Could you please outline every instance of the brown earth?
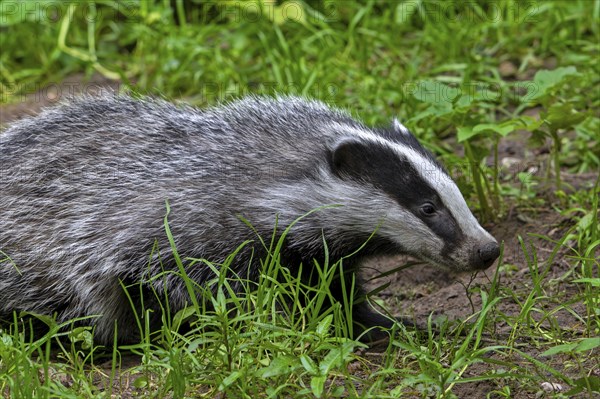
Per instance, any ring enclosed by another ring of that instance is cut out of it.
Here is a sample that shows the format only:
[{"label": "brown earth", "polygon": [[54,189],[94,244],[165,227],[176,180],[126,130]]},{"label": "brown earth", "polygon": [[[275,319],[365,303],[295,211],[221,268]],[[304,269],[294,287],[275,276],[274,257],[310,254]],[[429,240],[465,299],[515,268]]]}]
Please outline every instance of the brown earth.
[{"label": "brown earth", "polygon": [[[543,357],[539,354],[550,347],[541,342],[525,340],[527,329],[545,329],[551,336],[558,326],[562,339],[581,337],[585,327],[579,319],[565,309],[555,310],[579,294],[581,288],[564,277],[573,272],[573,262],[568,259],[576,254],[566,246],[576,246],[572,240],[557,248],[557,244],[574,225],[575,221],[561,215],[552,208],[552,201],[557,201],[548,190],[540,190],[549,199],[546,204],[536,208],[512,208],[501,221],[483,226],[503,245],[503,258],[490,269],[475,275],[457,274],[425,264],[418,264],[381,279],[369,283],[371,290],[385,283],[391,284],[378,296],[395,316],[407,317],[424,328],[430,316],[434,322],[453,321],[455,326],[461,321],[466,320],[481,308],[479,289],[488,293],[495,275],[498,271],[500,295],[504,297],[497,306],[496,320],[506,320],[497,323],[484,333],[483,346],[501,345],[506,344],[514,330],[521,329],[514,345],[526,354],[576,379],[582,376],[580,368],[567,370],[573,363],[567,356]],[[540,320],[539,312],[532,311],[532,324],[528,326],[519,326],[509,322],[518,316],[534,285],[532,271],[528,266],[535,257],[539,266],[539,274],[543,276],[539,298],[534,305],[553,315],[547,320]],[[499,159],[510,157],[536,174],[544,172],[544,151],[535,155],[535,162],[526,161],[525,143],[504,142],[499,144]],[[493,380],[456,385],[452,392],[460,398],[484,398],[492,391],[499,388]],[[597,177],[594,173],[572,175],[565,173],[562,177],[567,191],[583,189],[591,190]],[[373,262],[371,270],[365,273],[366,278],[397,268],[413,260],[405,257],[396,257]],[[550,393],[540,396],[544,386],[535,391],[518,386],[518,379],[507,382],[511,389],[511,398],[520,399],[550,397]],[[469,367],[464,376],[478,376],[490,370],[491,366],[479,363]],[[600,359],[589,361],[582,366],[591,375],[600,376]],[[510,361],[530,370],[537,370],[532,363],[514,353]],[[584,305],[580,302],[568,306],[576,315],[587,315]],[[548,375],[548,383],[558,384],[564,392],[571,388]],[[579,394],[571,397],[588,398],[588,394]],[[499,394],[492,394],[489,398],[501,398]],[[489,354],[500,361],[502,356]],[[595,257],[600,259],[600,252],[596,251]]]},{"label": "brown earth", "polygon": [[41,89],[24,93],[17,100],[9,104],[0,105],[0,130],[12,122],[25,117],[35,115],[39,113],[41,109],[51,106],[61,101],[73,96],[84,95],[96,95],[104,93],[114,93],[119,89],[120,83],[109,80],[99,75],[95,75],[88,79],[82,74],[75,74],[58,84],[51,84]]}]

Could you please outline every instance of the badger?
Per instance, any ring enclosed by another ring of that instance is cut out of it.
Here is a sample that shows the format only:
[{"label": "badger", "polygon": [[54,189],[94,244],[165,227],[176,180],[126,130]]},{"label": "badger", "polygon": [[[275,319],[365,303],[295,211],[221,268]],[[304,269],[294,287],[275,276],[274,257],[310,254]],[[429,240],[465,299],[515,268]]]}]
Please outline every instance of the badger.
[{"label": "badger", "polygon": [[[113,343],[116,322],[118,342],[132,342],[139,333],[124,285],[138,283],[146,290],[165,289],[173,312],[183,308],[190,300],[182,278],[167,278],[159,284],[152,277],[178,268],[163,225],[168,203],[171,235],[180,256],[221,263],[244,242],[249,242],[237,254],[231,267],[239,276],[257,279],[265,249],[258,238],[271,236],[275,225],[291,226],[284,240],[280,262],[292,270],[308,273],[315,263],[344,258],[345,272],[330,286],[333,299],[342,302],[342,282],[349,284],[365,261],[376,256],[407,254],[431,264],[458,271],[478,271],[490,267],[499,255],[499,244],[474,218],[458,188],[443,167],[396,118],[388,127],[368,127],[347,113],[318,101],[291,96],[268,98],[252,96],[203,110],[173,104],[157,99],[137,99],[122,94],[97,97],[83,97],[43,111],[39,116],[19,121],[0,134],[0,260],[0,316],[22,311],[55,316],[61,321],[95,315],[88,321],[95,326],[95,340],[105,344]],[[389,327],[393,322],[374,311],[367,301],[358,301],[351,311],[358,335],[371,326]],[[200,285],[215,277],[208,266],[196,262],[186,270],[189,277]],[[161,259],[149,256],[156,245]],[[360,286],[354,295],[365,295]]]}]

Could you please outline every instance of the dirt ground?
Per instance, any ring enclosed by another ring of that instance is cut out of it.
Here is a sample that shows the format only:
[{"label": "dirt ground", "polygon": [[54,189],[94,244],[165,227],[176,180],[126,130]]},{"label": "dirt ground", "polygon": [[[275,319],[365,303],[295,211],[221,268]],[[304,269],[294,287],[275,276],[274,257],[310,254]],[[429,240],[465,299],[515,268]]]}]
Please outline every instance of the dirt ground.
[{"label": "dirt ground", "polygon": [[[426,264],[420,264],[391,275],[387,279],[391,284],[379,297],[383,299],[387,308],[393,311],[395,315],[405,317],[424,324],[430,315],[434,322],[447,318],[452,321],[464,320],[481,308],[481,297],[475,288],[488,291],[498,265],[476,275],[452,273]],[[555,212],[542,212],[534,218],[520,219],[516,213],[500,223],[486,227],[504,245],[503,269],[500,273],[500,288],[515,293],[514,299],[507,297],[500,302],[497,310],[508,318],[517,316],[522,309],[517,301],[524,302],[532,289],[530,273],[518,236],[521,236],[526,245],[535,249],[540,265],[547,267],[543,260],[548,259],[554,248],[552,242],[529,236],[528,232],[547,236],[556,241],[560,240],[570,225],[568,220],[557,219]],[[541,301],[547,311],[572,298],[578,291],[578,287],[560,279],[572,267],[565,259],[566,251],[561,249],[551,264],[543,286],[547,298]],[[459,385],[451,391],[461,398],[483,398],[491,391],[498,388],[491,382],[484,381]],[[484,346],[500,345],[505,344],[513,328],[507,321],[495,324],[495,329],[484,333]],[[565,337],[576,335],[584,328],[574,316],[564,309],[553,314],[557,323],[565,333]],[[389,270],[399,267],[408,260],[403,257],[380,260],[372,265],[374,270]],[[541,351],[531,342],[518,342],[521,350],[543,362],[548,360],[538,356]],[[534,392],[520,392],[518,387],[512,387],[513,399],[538,398]],[[466,375],[476,376],[488,370],[489,366],[481,364],[470,367]],[[596,375],[600,375],[600,367],[598,363],[587,365]],[[579,314],[586,314],[581,304],[571,307]],[[547,364],[562,371],[561,364]],[[560,383],[549,376],[548,382]],[[382,284],[381,279],[371,286]],[[546,321],[542,326],[550,329]],[[578,377],[575,369],[573,377]],[[523,358],[523,366],[527,367],[526,363]],[[517,356],[510,360],[516,362]]]},{"label": "dirt ground", "polygon": [[[566,259],[574,254],[562,246],[555,255],[556,245],[576,222],[562,215],[547,206],[536,209],[510,209],[506,217],[497,223],[491,223],[483,226],[503,245],[503,265],[499,275],[501,292],[511,292],[513,296],[504,298],[498,305],[499,320],[504,320],[517,316],[522,309],[521,305],[532,291],[533,285],[527,258],[536,257],[542,274],[547,271],[542,284],[544,298],[536,302],[536,306],[542,305],[545,311],[549,311],[567,302],[577,294],[580,288],[561,277],[570,272],[573,265]],[[481,307],[481,298],[476,287],[488,292],[498,267],[497,263],[489,269],[476,275],[454,273],[425,264],[419,264],[370,283],[372,289],[386,282],[390,283],[386,290],[378,295],[396,316],[406,317],[417,322],[425,323],[430,314],[435,323],[436,318],[446,318],[452,321],[465,320]],[[542,173],[546,161],[543,149],[534,154],[526,152],[524,143],[505,141],[499,145],[499,159],[509,158],[535,173]],[[566,371],[563,362],[568,358],[554,357],[550,363],[547,358],[538,355],[546,349],[538,349],[533,340],[518,342],[520,349],[528,355],[575,378],[580,377],[581,370]],[[565,338],[579,336],[584,329],[580,321],[565,309],[553,313],[553,323],[559,326]],[[459,385],[452,390],[459,398],[485,398],[490,391],[498,389],[493,382],[484,381]],[[505,344],[514,327],[505,321],[496,323],[493,331],[485,331],[485,346]],[[573,175],[565,173],[562,177],[568,191],[579,189],[591,189],[598,175],[592,173]],[[404,256],[374,261],[371,270],[366,272],[366,277],[397,268],[412,260]],[[537,393],[511,386],[511,397],[517,399],[539,398],[540,387]],[[465,376],[476,376],[488,370],[489,366],[477,364],[470,368]],[[600,377],[600,358],[583,366],[593,374]],[[570,306],[577,315],[587,314],[582,303],[577,303]],[[561,382],[553,379],[548,374],[548,383],[561,384],[563,392],[570,390]],[[518,363],[516,356],[510,360],[530,369],[534,368],[524,360]],[[542,328],[551,329],[549,320],[541,322]],[[540,195],[552,195],[543,190]],[[526,248],[526,256],[519,238]],[[590,397],[583,394],[572,397]]]},{"label": "dirt ground", "polygon": [[0,105],[0,129],[4,128],[12,122],[25,117],[35,115],[39,113],[41,109],[48,107],[73,96],[84,95],[94,95],[110,93],[114,93],[119,87],[119,83],[107,79],[99,75],[95,75],[88,79],[82,74],[75,74],[66,79],[61,84],[51,84],[43,88],[37,89],[33,86],[30,91],[23,93],[17,101],[10,104]]},{"label": "dirt ground", "polygon": [[[498,309],[509,318],[517,314],[521,308],[517,302],[525,300],[532,287],[530,272],[519,238],[521,237],[531,257],[534,251],[542,268],[549,268],[544,281],[545,299],[539,302],[548,309],[553,309],[578,292],[578,287],[559,278],[571,269],[566,248],[562,247],[549,265],[547,261],[555,248],[555,244],[575,222],[546,207],[537,209],[510,209],[506,217],[500,222],[484,226],[504,245],[503,269],[500,275],[500,286],[506,288],[515,293],[515,297],[502,299]],[[477,292],[467,292],[481,285],[485,291],[491,284],[496,266],[479,274],[471,281],[472,275],[458,275],[426,265],[420,264],[370,283],[372,288],[387,281],[391,285],[378,296],[393,313],[424,323],[429,316],[464,320],[480,308],[481,298]],[[0,106],[0,128],[27,115],[34,115],[43,107],[51,105],[68,95],[114,90],[119,86],[100,77],[93,77],[89,83],[81,84],[83,76],[74,76],[63,84],[25,95],[19,103]],[[512,173],[516,173],[515,164],[519,170],[536,174],[544,172],[547,154],[543,148],[533,152],[524,145],[525,137],[501,141],[499,148],[500,163],[509,166]],[[485,398],[488,393],[497,388],[493,382],[484,382],[459,385],[453,391],[459,398]],[[567,336],[577,335],[583,328],[578,320],[565,310],[554,313],[557,323]],[[381,272],[399,267],[407,262],[406,256],[378,260],[371,263],[365,274],[367,278]],[[513,329],[506,321],[495,325],[495,331],[486,332],[486,345],[503,344]],[[573,188],[591,188],[596,178],[594,174],[569,175],[565,173],[563,180]],[[519,386],[510,391],[515,399],[537,398],[535,392],[525,391],[519,393]],[[535,346],[524,342],[521,350],[544,362]],[[477,375],[490,366],[477,365],[467,370],[467,375]],[[600,376],[600,364],[585,364],[595,375]],[[584,309],[576,303],[572,308],[579,314],[585,314]],[[124,361],[135,365],[136,357]],[[376,359],[378,355],[374,352],[367,355]],[[560,369],[562,364],[549,364]],[[558,383],[549,376],[548,382]],[[548,237],[543,239],[530,234]],[[577,369],[572,372],[577,377]]]}]

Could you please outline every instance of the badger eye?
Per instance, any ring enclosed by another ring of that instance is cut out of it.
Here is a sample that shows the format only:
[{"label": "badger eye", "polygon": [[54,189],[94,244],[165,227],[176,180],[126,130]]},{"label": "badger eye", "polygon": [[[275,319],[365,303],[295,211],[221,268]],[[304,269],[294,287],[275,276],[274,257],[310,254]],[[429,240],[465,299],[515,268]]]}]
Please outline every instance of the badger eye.
[{"label": "badger eye", "polygon": [[420,210],[423,215],[427,216],[431,216],[435,214],[436,213],[436,209],[434,205],[430,203],[425,203],[425,204],[421,206]]}]

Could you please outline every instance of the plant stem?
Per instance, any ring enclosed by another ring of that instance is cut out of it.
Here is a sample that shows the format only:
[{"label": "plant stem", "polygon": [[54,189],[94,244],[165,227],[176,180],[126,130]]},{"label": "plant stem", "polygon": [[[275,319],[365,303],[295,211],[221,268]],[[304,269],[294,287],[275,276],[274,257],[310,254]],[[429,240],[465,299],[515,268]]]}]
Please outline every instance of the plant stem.
[{"label": "plant stem", "polygon": [[468,158],[471,162],[472,170],[472,175],[474,183],[476,189],[482,212],[483,220],[491,220],[491,214],[481,181],[481,177],[479,169],[479,163],[475,160],[472,149],[469,142],[467,140],[465,143],[465,149]]}]

